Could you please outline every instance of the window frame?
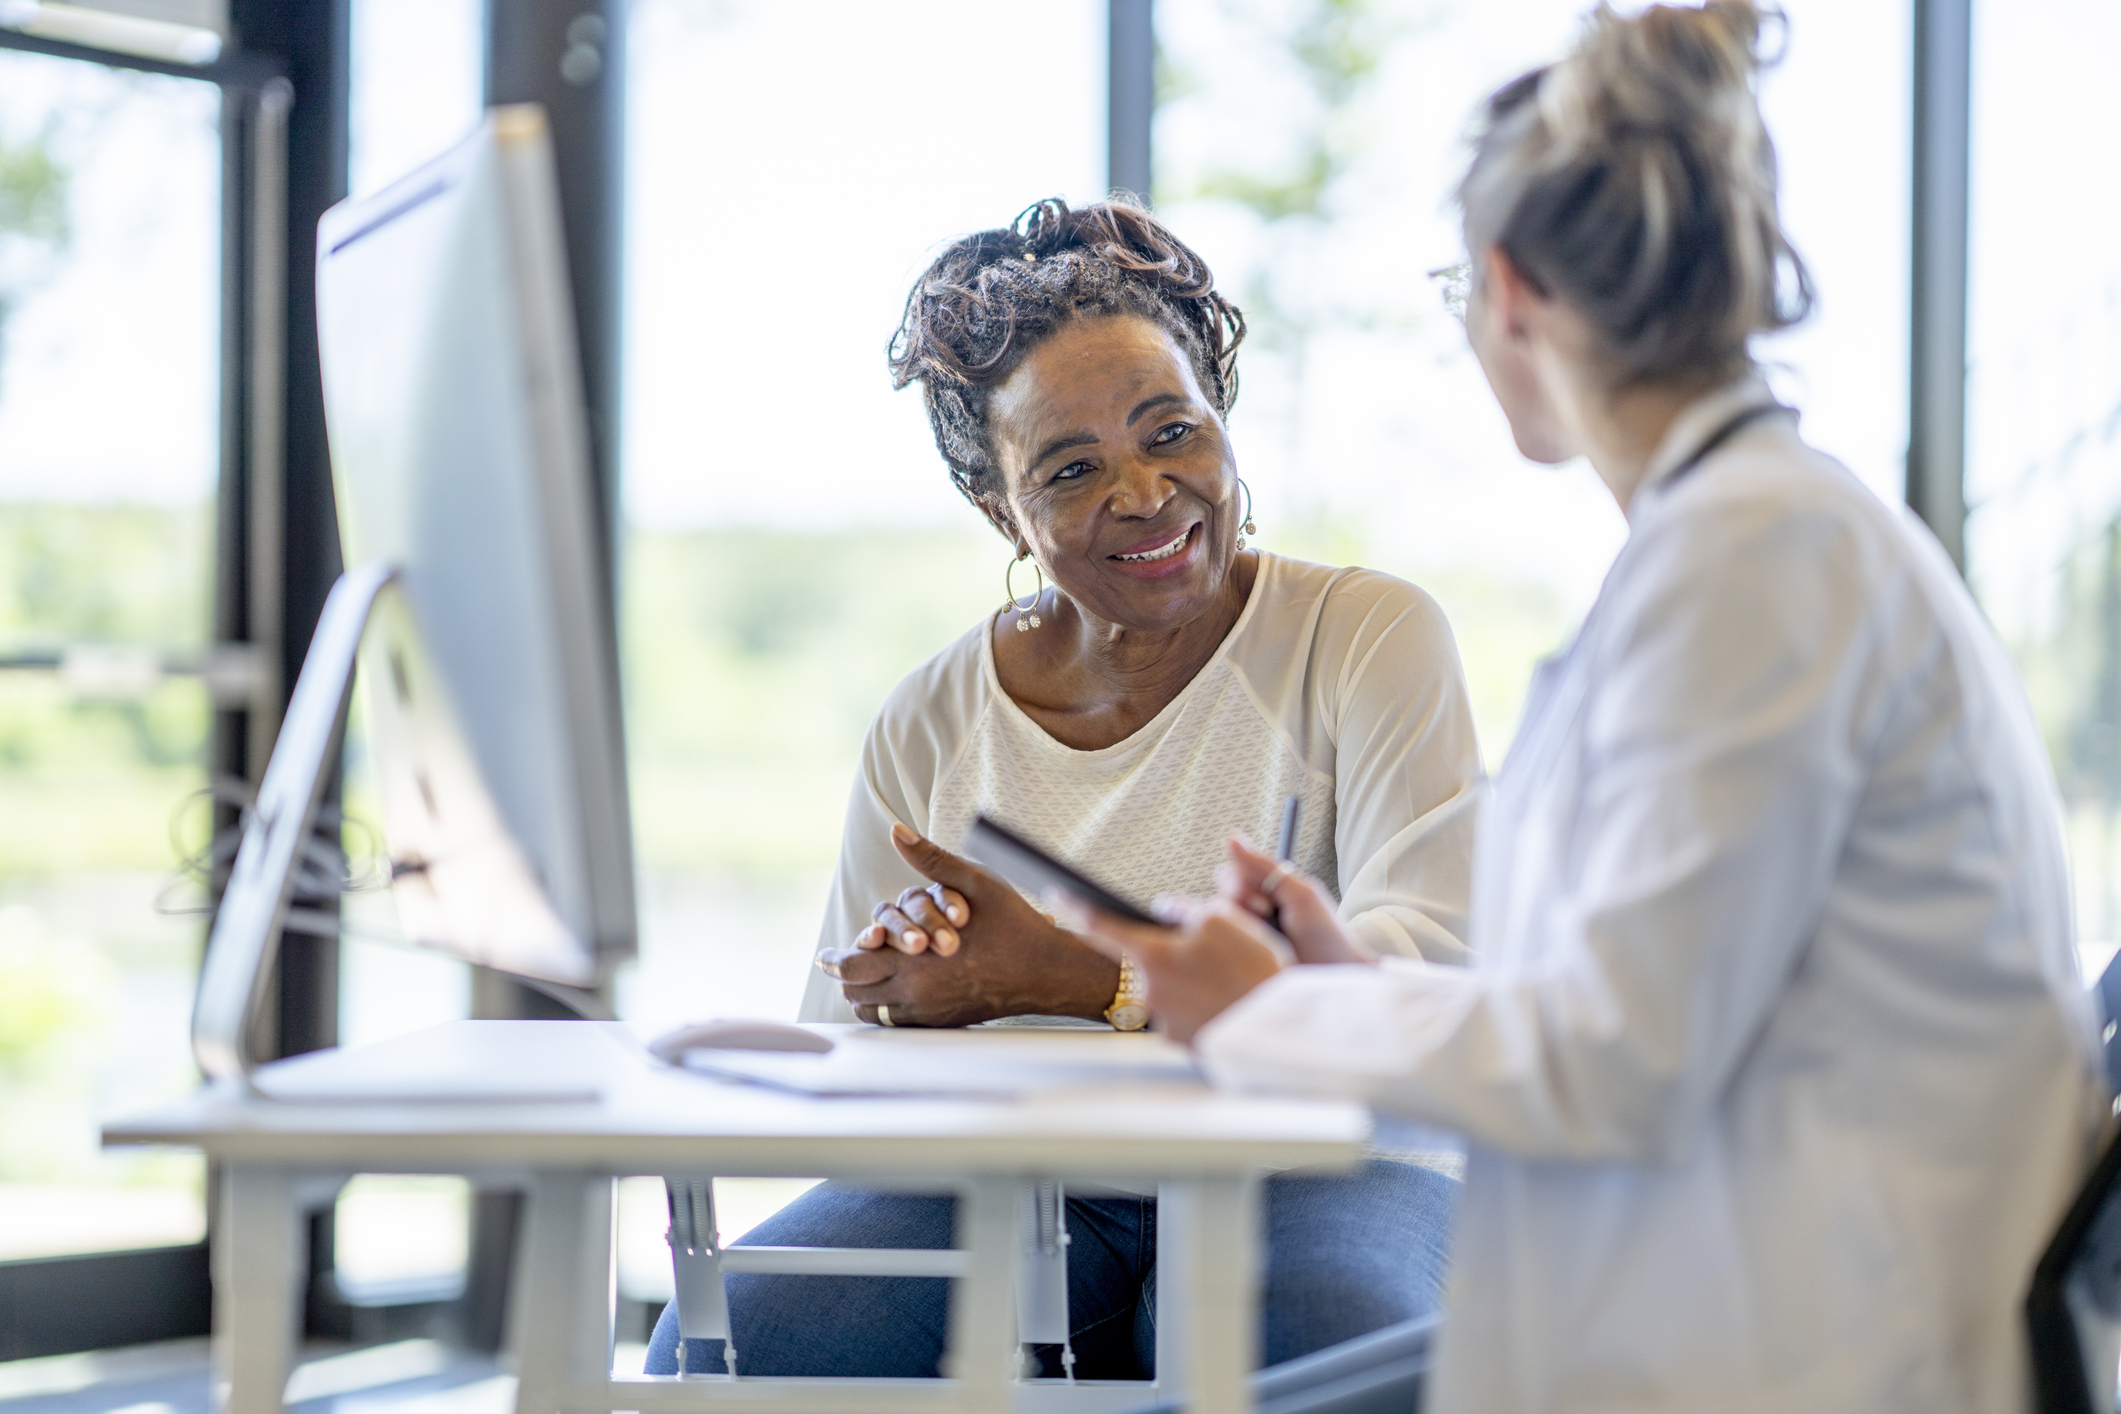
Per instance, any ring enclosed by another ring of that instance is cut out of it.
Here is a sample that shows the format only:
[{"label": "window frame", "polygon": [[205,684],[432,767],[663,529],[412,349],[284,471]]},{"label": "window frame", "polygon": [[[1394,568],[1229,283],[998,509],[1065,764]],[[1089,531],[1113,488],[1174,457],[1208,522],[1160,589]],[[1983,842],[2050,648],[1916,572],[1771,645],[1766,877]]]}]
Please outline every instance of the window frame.
[{"label": "window frame", "polygon": [[[313,262],[315,220],[345,193],[349,0],[234,0],[231,19],[244,38],[211,64],[188,66],[0,30],[0,48],[214,83],[222,95],[221,404],[212,634],[216,644],[239,645],[253,667],[250,703],[216,711],[209,738],[208,772],[257,782],[311,631],[340,564],[316,357]],[[181,1246],[0,1262],[0,1361],[209,1334],[214,1177],[210,1172],[207,1241]],[[278,1055],[332,1045],[337,1022],[337,938],[291,935],[285,943],[272,1029]],[[329,1216],[312,1228],[312,1256],[329,1257]],[[234,810],[217,806],[216,829],[235,824]]]}]

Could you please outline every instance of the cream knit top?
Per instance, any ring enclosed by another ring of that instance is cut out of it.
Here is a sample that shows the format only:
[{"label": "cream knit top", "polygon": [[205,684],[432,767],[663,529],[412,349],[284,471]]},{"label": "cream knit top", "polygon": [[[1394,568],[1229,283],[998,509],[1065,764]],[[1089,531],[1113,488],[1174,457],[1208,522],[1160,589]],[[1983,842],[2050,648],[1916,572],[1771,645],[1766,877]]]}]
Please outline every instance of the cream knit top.
[{"label": "cream knit top", "polygon": [[[1446,617],[1421,589],[1375,571],[1317,565],[1263,553],[1250,598],[1218,651],[1170,704],[1128,738],[1100,750],[1074,750],[1046,734],[1000,687],[988,619],[906,677],[888,696],[870,731],[850,798],[841,855],[821,931],[820,950],[847,947],[877,903],[923,882],[895,853],[888,832],[897,821],[955,850],[978,812],[1003,822],[1127,898],[1211,894],[1226,835],[1240,831],[1271,848],[1290,793],[1304,800],[1295,860],[1335,888],[1352,927],[1379,953],[1462,962],[1480,761],[1462,673]],[[809,1022],[854,1020],[834,980],[813,971],[800,1015]]]}]

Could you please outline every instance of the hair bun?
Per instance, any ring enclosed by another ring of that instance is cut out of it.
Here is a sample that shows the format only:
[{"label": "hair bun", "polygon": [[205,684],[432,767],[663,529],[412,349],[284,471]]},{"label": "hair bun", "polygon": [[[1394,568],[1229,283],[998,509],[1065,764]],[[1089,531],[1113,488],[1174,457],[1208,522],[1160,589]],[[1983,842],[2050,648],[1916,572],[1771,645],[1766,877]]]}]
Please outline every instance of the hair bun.
[{"label": "hair bun", "polygon": [[1764,65],[1758,48],[1765,14],[1749,0],[1715,0],[1700,9],[1658,5],[1625,19],[1604,4],[1590,14],[1575,52],[1553,68],[1538,94],[1541,111],[1555,135],[1585,145],[1650,136],[1681,138],[1706,125],[1722,141],[1749,142],[1761,129],[1752,84]]},{"label": "hair bun", "polygon": [[1764,55],[1763,34],[1788,31],[1783,12],[1745,0],[1709,0],[1700,8],[1660,4],[1625,18],[1603,3],[1587,16],[1576,46],[1564,60],[1505,85],[1490,98],[1476,140],[1476,154],[1459,189],[1471,250],[1497,245],[1539,286],[1578,307],[1603,337],[1620,381],[1725,376],[1748,364],[1751,336],[1797,323],[1812,307],[1810,279],[1779,225],[1775,153],[1759,113],[1754,80],[1782,54]]}]

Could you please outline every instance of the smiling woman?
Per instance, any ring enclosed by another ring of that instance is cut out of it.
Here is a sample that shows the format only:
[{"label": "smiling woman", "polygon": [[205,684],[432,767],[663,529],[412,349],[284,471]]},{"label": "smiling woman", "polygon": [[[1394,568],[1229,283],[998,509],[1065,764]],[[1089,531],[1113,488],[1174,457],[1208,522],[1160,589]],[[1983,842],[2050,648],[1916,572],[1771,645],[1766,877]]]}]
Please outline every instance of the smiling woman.
[{"label": "smiling woman", "polygon": [[[928,839],[954,844],[984,811],[1137,897],[1210,891],[1226,835],[1273,833],[1290,794],[1305,799],[1297,856],[1344,880],[1345,904],[1379,950],[1458,961],[1475,746],[1450,632],[1428,596],[1396,579],[1243,551],[1243,491],[1226,419],[1235,395],[1243,315],[1218,292],[1207,264],[1152,216],[1121,201],[1072,210],[1048,199],[1007,227],[966,237],[945,250],[915,285],[892,353],[895,382],[920,381],[936,440],[955,484],[1022,558],[1034,557],[1051,586],[1031,608],[1013,602],[900,684],[879,715],[853,797],[821,964],[804,1009],[813,1018],[952,1026],[1024,1014],[1104,1020],[1118,998],[1119,973],[1006,889],[989,886]],[[1369,670],[1384,643],[1412,655],[1389,679]],[[967,889],[994,901],[972,909]]]},{"label": "smiling woman", "polygon": [[[1340,911],[1367,950],[1461,962],[1478,750],[1449,626],[1416,587],[1370,571],[1308,564],[1244,547],[1249,516],[1228,426],[1243,322],[1202,259],[1145,211],[1115,200],[1073,210],[1056,200],[949,246],[915,285],[891,356],[896,384],[920,383],[938,447],[956,486],[1010,545],[1009,568],[1034,555],[1048,588],[983,620],[900,684],[877,714],[854,786],[806,1018],[947,1027],[1013,1018],[1140,1027],[1139,987],[1006,884],[950,853],[978,813],[993,815],[1127,895],[1209,893],[1233,835],[1271,838],[1292,795],[1304,801],[1293,862],[1336,887]],[[1427,1312],[1437,1303],[1457,1182],[1434,1169],[1377,1160],[1353,1176],[1278,1175],[1266,1184],[1268,1257],[1261,1351],[1270,1364]],[[731,1277],[731,1317],[747,1374],[934,1376],[946,1326],[944,1282]],[[1128,1379],[1153,1369],[1155,1202],[1118,1184],[1070,1186],[1070,1344],[1081,1376]],[[951,1246],[952,1201],[824,1184],[747,1236],[765,1245]],[[667,1311],[651,1349],[650,1372],[680,1368],[675,1316]],[[721,1369],[724,1357],[705,1342],[686,1352],[687,1369]]]}]

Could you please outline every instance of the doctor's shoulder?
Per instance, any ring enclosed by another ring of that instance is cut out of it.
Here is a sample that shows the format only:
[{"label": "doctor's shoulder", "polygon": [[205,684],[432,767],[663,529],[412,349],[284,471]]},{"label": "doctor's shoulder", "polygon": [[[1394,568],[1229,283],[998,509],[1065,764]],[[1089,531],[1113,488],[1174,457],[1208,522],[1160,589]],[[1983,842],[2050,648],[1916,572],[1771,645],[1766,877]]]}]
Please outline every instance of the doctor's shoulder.
[{"label": "doctor's shoulder", "polygon": [[1896,512],[1839,460],[1790,436],[1775,445],[1737,449],[1692,474],[1685,484],[1662,496],[1653,513],[1636,519],[1629,558],[1667,563],[1687,576],[1786,571],[1812,577],[1846,578],[1851,591],[1895,575],[1903,538]]},{"label": "doctor's shoulder", "polygon": [[1858,645],[1929,638],[1941,616],[1934,574],[1894,510],[1837,460],[1791,438],[1778,447],[1735,454],[1704,466],[1636,522],[1601,594],[1593,641],[1600,659],[1670,635],[1707,635],[1716,652],[1770,661],[1794,653],[1860,651]]}]

